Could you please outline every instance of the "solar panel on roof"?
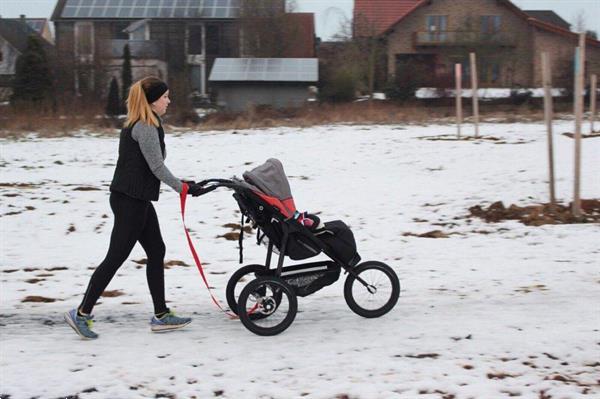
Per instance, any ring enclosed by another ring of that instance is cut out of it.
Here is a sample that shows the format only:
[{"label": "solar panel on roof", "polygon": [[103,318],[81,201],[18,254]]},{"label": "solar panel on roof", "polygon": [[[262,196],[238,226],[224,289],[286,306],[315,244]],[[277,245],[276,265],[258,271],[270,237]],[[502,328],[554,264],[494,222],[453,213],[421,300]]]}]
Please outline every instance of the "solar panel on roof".
[{"label": "solar panel on roof", "polygon": [[67,0],[61,15],[64,18],[235,18],[239,15],[240,5],[240,0]]},{"label": "solar panel on roof", "polygon": [[288,58],[284,59],[264,58],[217,58],[213,66],[209,79],[211,81],[267,81],[314,82],[318,80],[318,63],[317,59],[297,59]]}]

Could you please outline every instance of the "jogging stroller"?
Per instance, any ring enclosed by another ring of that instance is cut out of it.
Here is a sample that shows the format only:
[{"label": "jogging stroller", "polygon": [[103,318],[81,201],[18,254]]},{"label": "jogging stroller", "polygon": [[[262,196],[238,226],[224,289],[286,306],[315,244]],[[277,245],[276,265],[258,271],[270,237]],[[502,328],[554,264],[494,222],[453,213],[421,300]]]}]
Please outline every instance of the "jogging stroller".
[{"label": "jogging stroller", "polygon": [[[296,209],[288,181],[281,163],[278,159],[269,159],[263,164],[243,174],[243,179],[209,179],[202,182],[205,194],[220,187],[232,188],[241,212],[241,227],[239,239],[240,259],[242,264],[244,224],[250,222],[257,231],[257,244],[264,244],[268,247],[265,264],[252,264],[241,267],[229,279],[226,289],[226,299],[231,310],[237,314],[245,327],[256,334],[266,336],[279,334],[290,326],[297,314],[297,298],[309,295],[337,281],[342,268],[348,273],[344,287],[344,297],[350,309],[359,315],[368,318],[378,317],[388,313],[395,305],[400,295],[400,285],[397,275],[390,266],[378,261],[361,262],[352,231],[341,221],[321,222],[317,216],[300,212]],[[327,255],[331,260],[299,264],[284,267],[284,260],[286,256],[293,260],[302,260],[316,256],[321,253]],[[272,253],[279,255],[276,267],[271,268]],[[253,279],[246,284],[247,278]]]}]

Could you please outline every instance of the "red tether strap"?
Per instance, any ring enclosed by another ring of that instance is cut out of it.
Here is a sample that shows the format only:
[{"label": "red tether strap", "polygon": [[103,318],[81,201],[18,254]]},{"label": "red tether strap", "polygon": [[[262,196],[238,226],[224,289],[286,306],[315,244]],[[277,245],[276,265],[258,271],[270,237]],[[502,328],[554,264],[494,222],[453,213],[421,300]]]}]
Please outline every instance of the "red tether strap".
[{"label": "red tether strap", "polygon": [[227,311],[221,306],[219,302],[213,294],[210,288],[207,280],[205,276],[201,262],[198,256],[190,236],[187,228],[185,224],[185,208],[187,195],[189,188],[188,184],[184,183],[182,191],[180,194],[180,200],[182,220],[185,232],[190,249],[197,267],[204,282],[214,304],[222,311],[231,318],[238,318],[237,315]]}]

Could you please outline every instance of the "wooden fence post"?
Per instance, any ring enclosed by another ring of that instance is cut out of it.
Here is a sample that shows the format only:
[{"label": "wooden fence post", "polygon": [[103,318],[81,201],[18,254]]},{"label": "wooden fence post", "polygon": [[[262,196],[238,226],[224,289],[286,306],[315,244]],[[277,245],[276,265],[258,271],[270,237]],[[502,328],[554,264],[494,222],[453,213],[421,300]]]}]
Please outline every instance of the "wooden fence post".
[{"label": "wooden fence post", "polygon": [[479,118],[478,95],[478,79],[476,59],[476,53],[470,53],[470,63],[471,81],[472,95],[473,111],[475,127],[475,138],[479,138]]},{"label": "wooden fence post", "polygon": [[595,132],[594,126],[596,114],[597,102],[597,74],[591,75],[590,94],[590,122],[591,126],[590,127],[591,133]]},{"label": "wooden fence post", "polygon": [[542,59],[542,69],[544,93],[544,112],[547,129],[548,149],[549,171],[550,203],[554,205],[556,204],[555,191],[554,161],[553,150],[553,126],[552,122],[553,116],[552,88],[551,77],[551,71],[547,53],[543,52],[541,55]]},{"label": "wooden fence post", "polygon": [[457,136],[459,140],[461,137],[462,112],[462,71],[461,64],[458,62],[455,66],[456,95],[456,110],[457,118],[456,116],[457,124]]},{"label": "wooden fence post", "polygon": [[575,97],[574,101],[575,113],[575,127],[574,138],[575,142],[574,167],[574,193],[572,207],[572,214],[576,217],[581,216],[580,184],[581,172],[581,128],[583,116],[583,99],[585,58],[586,32],[581,32],[579,38],[579,46],[576,50],[575,71]]}]

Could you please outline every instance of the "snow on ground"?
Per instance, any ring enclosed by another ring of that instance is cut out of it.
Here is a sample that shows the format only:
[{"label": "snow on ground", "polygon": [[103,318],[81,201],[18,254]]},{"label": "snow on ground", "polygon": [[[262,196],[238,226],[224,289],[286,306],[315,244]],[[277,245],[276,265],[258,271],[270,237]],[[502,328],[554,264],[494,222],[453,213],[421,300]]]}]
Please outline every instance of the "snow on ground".
[{"label": "snow on ground", "polygon": [[[510,97],[513,92],[520,95],[531,94],[532,97],[544,97],[545,93],[544,88],[522,88],[518,89],[502,88],[482,88],[477,90],[477,94],[480,99],[489,99],[506,98]],[[445,97],[456,97],[456,89],[421,88],[416,90],[415,96],[418,98],[425,99]],[[553,97],[560,97],[566,95],[567,90],[558,88],[554,88],[550,91]],[[461,97],[468,98],[473,97],[473,90],[469,88],[461,89]]]},{"label": "snow on ground", "polygon": [[[172,308],[195,319],[187,329],[162,335],[150,333],[151,302],[141,266],[133,261],[146,257],[138,246],[107,289],[123,292],[121,296],[103,297],[95,309],[97,341],[81,341],[63,321],[61,313],[78,305],[93,270],[106,253],[112,222],[107,187],[112,176],[118,139],[81,134],[74,138],[2,140],[0,191],[2,241],[0,271],[0,398],[55,398],[69,396],[80,398],[361,398],[591,398],[600,396],[600,225],[528,226],[513,222],[490,224],[466,217],[468,207],[500,200],[521,205],[547,201],[545,132],[542,124],[486,124],[480,133],[497,137],[502,141],[428,141],[418,137],[455,134],[452,125],[341,126],[175,134],[168,135],[168,166],[181,178],[232,177],[275,156],[283,161],[299,209],[321,212],[322,219],[342,219],[352,226],[363,259],[377,259],[392,265],[400,277],[403,292],[395,309],[380,319],[363,319],[348,309],[343,297],[343,280],[299,301],[299,314],[289,329],[275,337],[256,337],[238,321],[228,319],[213,306],[194,266],[172,266],[166,271],[167,295]],[[226,281],[238,265],[237,242],[216,237],[230,231],[222,225],[238,221],[235,202],[225,189],[189,201],[187,221],[216,295],[223,300]],[[167,248],[167,259],[193,264],[182,230],[176,193],[166,188],[156,206]],[[573,130],[572,122],[555,124],[557,197],[566,202],[572,197],[573,141],[560,133]],[[600,198],[600,139],[583,140],[582,198]],[[246,241],[245,264],[264,262],[265,248],[254,245],[251,238]],[[435,230],[453,234],[443,240],[402,235]],[[22,302],[28,296],[50,297],[54,302]]]}]

